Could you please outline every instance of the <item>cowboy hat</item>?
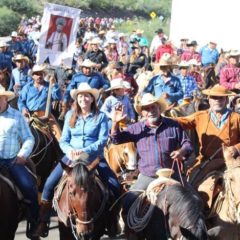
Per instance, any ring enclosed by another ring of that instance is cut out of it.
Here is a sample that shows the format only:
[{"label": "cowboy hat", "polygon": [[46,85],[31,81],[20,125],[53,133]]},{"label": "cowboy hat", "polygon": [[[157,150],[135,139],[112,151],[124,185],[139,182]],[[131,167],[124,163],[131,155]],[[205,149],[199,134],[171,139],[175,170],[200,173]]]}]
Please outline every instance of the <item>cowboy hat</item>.
[{"label": "cowboy hat", "polygon": [[161,58],[158,64],[160,66],[171,66],[172,65],[172,61],[171,56],[169,53],[164,53]]},{"label": "cowboy hat", "polygon": [[167,106],[165,100],[161,99],[163,98],[158,98],[154,96],[150,93],[145,93],[142,97],[140,101],[134,104],[135,109],[138,114],[140,115],[142,110],[142,107],[145,106],[152,105],[150,104],[156,103],[160,106],[161,110],[161,112],[164,112]]},{"label": "cowboy hat", "polygon": [[122,78],[118,78],[111,80],[110,84],[110,88],[109,88],[105,91],[109,91],[117,89],[125,88],[125,86],[124,82]]},{"label": "cowboy hat", "polygon": [[127,36],[125,34],[121,32],[121,33],[118,34],[118,36],[119,38]]},{"label": "cowboy hat", "polygon": [[178,66],[180,69],[183,68],[189,68],[189,62],[185,61],[181,61],[178,65]]},{"label": "cowboy hat", "polygon": [[189,65],[201,66],[200,65],[202,64],[195,59],[191,59],[190,61],[189,59],[189,63],[188,61]]},{"label": "cowboy hat", "polygon": [[1,41],[0,42],[0,48],[4,47],[8,47],[10,45],[6,43],[7,42]]},{"label": "cowboy hat", "polygon": [[14,30],[11,34],[11,37],[17,37],[18,35],[19,34],[15,31]]},{"label": "cowboy hat", "polygon": [[106,32],[104,30],[100,30],[98,33],[98,35],[104,35]]},{"label": "cowboy hat", "polygon": [[235,57],[240,56],[240,52],[237,50],[230,50],[226,55],[229,57]]},{"label": "cowboy hat", "polygon": [[139,29],[137,29],[136,32],[136,34],[143,34],[145,32],[143,30]]},{"label": "cowboy hat", "polygon": [[86,59],[79,65],[82,67],[92,68],[92,67],[96,64],[89,59]]},{"label": "cowboy hat", "polygon": [[88,43],[91,44],[100,44],[101,42],[102,41],[98,38],[94,38]]},{"label": "cowboy hat", "polygon": [[27,62],[28,64],[29,62],[29,58],[28,57],[21,54],[18,54],[12,58],[13,63],[14,62],[23,60]]},{"label": "cowboy hat", "polygon": [[210,89],[206,89],[201,92],[204,94],[210,96],[217,96],[221,97],[222,95],[222,97],[227,96],[233,96],[237,94],[233,92],[218,84],[217,84],[215,85]]},{"label": "cowboy hat", "polygon": [[37,64],[33,66],[31,73],[32,76],[34,74],[32,73],[39,72],[46,72],[46,70],[47,70],[45,65],[41,64],[43,65],[37,65]]},{"label": "cowboy hat", "polygon": [[4,87],[1,85],[0,86],[0,96],[5,96],[9,99],[7,100],[10,101],[15,98],[15,94],[11,91],[6,91]]},{"label": "cowboy hat", "polygon": [[197,46],[198,44],[196,40],[194,40],[189,43],[187,43],[187,45],[188,47],[193,46]]},{"label": "cowboy hat", "polygon": [[88,84],[89,83],[84,82],[80,83],[80,84],[77,89],[75,89],[71,90],[70,94],[72,98],[72,99],[76,100],[77,95],[80,93],[90,93],[95,98],[95,102],[98,99],[99,95],[99,90],[94,88],[90,88],[92,87]]},{"label": "cowboy hat", "polygon": [[171,176],[174,172],[174,170],[169,168],[164,168],[157,170],[156,175],[159,177],[163,177],[170,178]]}]

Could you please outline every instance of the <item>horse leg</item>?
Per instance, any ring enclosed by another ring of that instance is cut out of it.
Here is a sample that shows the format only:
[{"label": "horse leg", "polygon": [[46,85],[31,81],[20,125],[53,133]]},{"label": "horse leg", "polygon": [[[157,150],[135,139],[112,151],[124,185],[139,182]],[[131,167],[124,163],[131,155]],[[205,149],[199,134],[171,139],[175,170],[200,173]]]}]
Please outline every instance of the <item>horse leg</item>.
[{"label": "horse leg", "polygon": [[74,235],[73,237],[71,229],[70,227],[66,227],[63,223],[59,221],[59,228],[60,240],[75,240]]}]

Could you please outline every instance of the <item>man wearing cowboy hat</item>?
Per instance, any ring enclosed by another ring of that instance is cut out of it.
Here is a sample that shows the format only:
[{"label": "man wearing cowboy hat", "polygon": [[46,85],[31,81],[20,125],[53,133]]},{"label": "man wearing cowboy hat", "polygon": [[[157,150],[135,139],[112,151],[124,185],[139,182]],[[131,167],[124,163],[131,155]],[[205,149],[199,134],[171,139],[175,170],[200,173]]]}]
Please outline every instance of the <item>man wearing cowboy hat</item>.
[{"label": "man wearing cowboy hat", "polygon": [[82,63],[80,67],[81,67],[81,71],[74,75],[73,76],[69,85],[68,86],[64,95],[64,102],[65,104],[70,102],[71,98],[70,95],[70,91],[73,89],[77,89],[80,83],[85,82],[86,82],[93,88],[103,91],[109,88],[110,86],[109,82],[103,77],[103,75],[98,72],[93,71],[93,68],[95,64],[90,60],[89,59],[85,59]]},{"label": "man wearing cowboy hat", "polygon": [[236,50],[231,50],[228,54],[227,52],[228,58],[228,64],[223,67],[220,71],[220,84],[226,88],[230,90],[232,90],[237,93],[240,93],[240,71],[239,62],[240,52]]},{"label": "man wearing cowboy hat", "polygon": [[[32,75],[32,81],[28,82],[23,88],[19,96],[18,103],[18,107],[24,116],[28,117],[34,114],[35,115],[40,118],[46,117],[44,112],[48,111],[47,107],[48,91],[51,90],[51,101],[61,101],[61,90],[54,77],[50,77],[49,82],[45,81],[44,79],[46,72],[46,67],[43,65],[34,65],[31,75]],[[57,140],[59,140],[61,136],[61,130],[59,125],[53,115],[51,113],[48,117],[48,122],[54,135]],[[50,84],[51,89],[48,88]]]},{"label": "man wearing cowboy hat", "polygon": [[67,47],[68,41],[66,33],[64,33],[64,28],[66,24],[67,23],[65,18],[63,17],[58,17],[56,20],[55,25],[56,23],[56,31],[54,31],[48,39],[46,43],[46,48],[51,49],[54,51],[65,51],[65,50]]},{"label": "man wearing cowboy hat", "polygon": [[19,188],[23,194],[24,198],[30,201],[29,209],[30,211],[30,215],[28,220],[30,223],[30,229],[27,233],[27,236],[30,238],[35,225],[38,218],[38,194],[35,180],[32,175],[25,166],[29,160],[27,159],[31,153],[35,143],[34,138],[28,125],[24,118],[19,111],[14,109],[9,106],[8,102],[14,98],[15,96],[13,92],[7,91],[0,85],[0,166],[7,168],[14,182]]},{"label": "man wearing cowboy hat", "polygon": [[13,55],[18,54],[23,54],[24,51],[21,44],[18,40],[17,37],[18,39],[18,33],[15,31],[14,30],[11,34],[11,40],[6,43],[9,45],[8,50],[12,52]]},{"label": "man wearing cowboy hat", "polygon": [[144,93],[151,93],[156,97],[161,97],[165,99],[169,106],[170,105],[176,105],[183,97],[183,92],[179,78],[178,78],[172,74],[171,70],[172,62],[171,56],[168,54],[164,54],[161,59],[159,63],[160,64],[155,64],[160,67],[160,69],[159,73],[150,80],[147,87],[144,89]]},{"label": "man wearing cowboy hat", "polygon": [[167,37],[164,33],[163,29],[161,28],[157,29],[155,32],[156,34],[153,39],[150,46],[150,55],[152,56],[156,54],[156,51],[158,47],[162,45],[162,40],[163,38],[167,39]]},{"label": "man wearing cowboy hat", "polygon": [[[172,177],[175,179],[180,180],[181,173],[178,169],[177,165],[180,166],[185,157],[191,154],[192,150],[190,141],[186,134],[178,123],[174,120],[161,116],[161,114],[166,108],[166,104],[163,99],[154,97],[151,93],[146,93],[135,106],[137,113],[143,116],[144,120],[131,125],[125,130],[119,130],[119,123],[126,117],[123,112],[122,106],[117,106],[112,116],[113,123],[112,121],[111,137],[114,144],[119,144],[131,141],[135,143],[139,155],[138,168],[140,173],[137,180],[130,189],[132,190],[146,190],[150,182],[156,179],[156,173],[158,169],[167,168],[174,168],[174,173]],[[134,197],[134,200],[136,196],[134,191],[124,199],[124,204],[129,204]],[[176,160],[175,164],[172,163]]]},{"label": "man wearing cowboy hat", "polygon": [[89,42],[90,46],[90,50],[87,51],[85,55],[84,59],[89,59],[96,64],[93,66],[100,71],[108,65],[108,61],[106,56],[104,52],[103,51],[99,49],[100,39],[98,38],[94,38]]},{"label": "man wearing cowboy hat", "polygon": [[16,64],[16,68],[13,69],[11,76],[10,84],[8,89],[11,91],[14,91],[17,96],[21,90],[26,84],[32,80],[30,76],[28,75],[29,69],[28,65],[29,61],[28,57],[25,56],[21,54],[18,54],[11,60]]},{"label": "man wearing cowboy hat", "polygon": [[219,57],[219,53],[216,47],[217,45],[218,44],[214,41],[210,41],[207,45],[203,46],[199,51],[199,52],[201,56],[201,61],[203,66],[205,67],[213,65],[217,63]]},{"label": "man wearing cowboy hat", "polygon": [[[233,96],[236,94],[219,85],[215,85],[213,88],[209,89],[203,90],[203,94],[207,95],[209,99],[209,103],[210,107],[209,110],[200,111],[186,117],[181,117],[175,118],[181,125],[185,129],[192,129],[196,130],[199,141],[199,154],[193,167],[189,170],[190,178],[194,175],[200,166],[207,160],[211,159],[212,164],[210,164],[208,168],[208,172],[219,169],[225,166],[223,158],[222,144],[229,146],[231,146],[231,154],[235,157],[239,155],[240,151],[240,131],[239,129],[240,115],[234,112],[227,108],[228,98],[229,96]],[[200,179],[196,178],[195,182],[197,183]]]}]

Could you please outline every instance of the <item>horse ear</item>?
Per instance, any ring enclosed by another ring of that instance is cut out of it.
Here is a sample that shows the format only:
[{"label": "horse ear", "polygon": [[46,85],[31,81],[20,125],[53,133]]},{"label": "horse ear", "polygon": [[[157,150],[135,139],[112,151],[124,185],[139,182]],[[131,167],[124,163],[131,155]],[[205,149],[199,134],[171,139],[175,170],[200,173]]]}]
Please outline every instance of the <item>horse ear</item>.
[{"label": "horse ear", "polygon": [[90,171],[94,170],[98,165],[100,161],[100,159],[98,156],[96,159],[87,166],[87,169]]}]

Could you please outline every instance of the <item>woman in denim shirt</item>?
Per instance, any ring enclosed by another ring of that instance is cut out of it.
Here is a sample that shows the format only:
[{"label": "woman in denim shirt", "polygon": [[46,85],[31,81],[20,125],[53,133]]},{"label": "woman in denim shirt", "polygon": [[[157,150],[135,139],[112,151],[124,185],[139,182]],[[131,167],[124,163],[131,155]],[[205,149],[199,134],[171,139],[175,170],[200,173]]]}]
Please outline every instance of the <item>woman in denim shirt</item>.
[{"label": "woman in denim shirt", "polygon": [[[120,185],[113,172],[112,172],[103,156],[103,150],[108,138],[108,121],[106,115],[98,110],[96,103],[100,92],[96,89],[92,88],[86,83],[81,83],[78,88],[71,91],[71,96],[75,101],[72,110],[69,111],[66,116],[61,139],[60,140],[60,146],[63,152],[66,154],[61,161],[55,168],[47,180],[44,187],[42,197],[41,208],[46,210],[41,212],[49,212],[45,209],[51,209],[51,203],[54,194],[54,190],[62,176],[63,172],[63,166],[66,165],[71,167],[74,161],[78,159],[80,155],[84,152],[89,155],[88,161],[91,162],[98,157],[101,159],[97,169],[102,181],[107,184],[114,194],[114,198],[119,197],[120,191]],[[43,215],[39,217],[41,222],[37,228],[35,236],[44,236],[48,230],[47,227],[47,222],[49,221],[49,217],[47,218],[45,213],[45,220]]]}]

